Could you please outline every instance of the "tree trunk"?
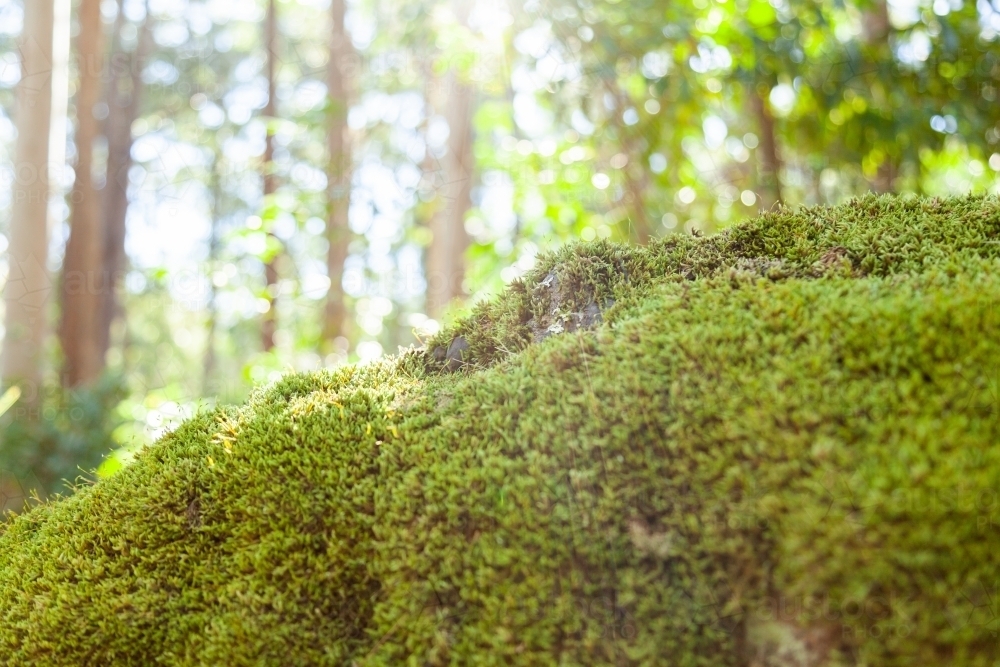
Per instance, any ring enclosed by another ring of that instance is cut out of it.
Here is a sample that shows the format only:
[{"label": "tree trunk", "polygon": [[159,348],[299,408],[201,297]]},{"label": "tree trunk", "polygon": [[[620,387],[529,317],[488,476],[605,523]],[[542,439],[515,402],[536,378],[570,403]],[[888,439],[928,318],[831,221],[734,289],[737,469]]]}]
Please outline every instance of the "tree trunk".
[{"label": "tree trunk", "polygon": [[[644,197],[648,181],[644,171],[640,168],[635,170],[641,175],[637,178],[633,174],[633,170],[630,165],[622,170],[625,181],[629,198],[630,224],[630,232],[634,230],[636,241],[639,245],[646,245],[650,240],[652,226],[645,208]],[[637,152],[629,151],[625,153],[630,157],[641,154]]]},{"label": "tree trunk", "polygon": [[446,155],[442,158],[443,185],[438,194],[438,205],[430,223],[432,238],[427,254],[427,314],[436,320],[454,299],[462,297],[465,272],[465,254],[469,244],[469,238],[464,226],[465,215],[471,206],[471,191],[474,168],[472,120],[475,93],[472,87],[461,81],[455,71],[447,75],[444,91],[450,93],[445,102],[447,107],[445,115],[450,131]]},{"label": "tree trunk", "polygon": [[[265,208],[269,203],[270,198],[276,191],[277,187],[273,164],[274,150],[274,131],[272,122],[276,117],[276,83],[277,27],[276,0],[268,0],[267,11],[264,24],[264,35],[267,57],[268,100],[263,113],[268,124],[263,162],[263,193]],[[270,257],[265,264],[266,297],[269,304],[268,310],[264,314],[261,328],[262,346],[265,351],[274,349],[277,324],[276,302],[278,282],[277,257]]]},{"label": "tree trunk", "polygon": [[330,283],[325,306],[323,337],[325,348],[332,349],[334,339],[346,333],[347,310],[342,278],[350,241],[348,214],[350,203],[352,172],[352,157],[347,116],[353,88],[354,49],[345,25],[346,0],[332,0],[332,29],[328,70],[328,86],[330,111],[328,137],[329,158],[328,179],[329,206],[327,226],[328,253],[327,270]]},{"label": "tree trunk", "polygon": [[874,191],[879,194],[891,194],[895,192],[895,184],[898,173],[898,169],[894,157],[887,154],[884,160],[879,166],[873,184]]},{"label": "tree trunk", "polygon": [[106,122],[106,134],[108,142],[107,176],[104,197],[104,276],[101,293],[102,304],[99,334],[100,356],[104,358],[110,346],[110,334],[112,323],[121,311],[118,294],[126,269],[125,241],[128,200],[129,172],[133,164],[131,156],[133,141],[131,128],[138,115],[143,83],[141,77],[142,65],[152,47],[151,19],[148,14],[140,27],[136,51],[130,55],[122,50],[120,35],[124,19],[123,0],[119,0],[119,18],[115,28],[116,49],[111,64],[111,77],[108,94],[109,115]]},{"label": "tree trunk", "polygon": [[637,158],[642,156],[642,137],[629,132],[622,122],[620,111],[628,106],[628,98],[615,79],[604,78],[603,82],[605,90],[615,99],[617,111],[614,115],[614,124],[621,151],[628,159],[628,164],[621,170],[626,192],[628,208],[629,234],[635,233],[636,242],[640,245],[647,245],[652,234],[652,225],[647,214],[644,202],[644,194],[648,185],[648,172],[640,165],[636,165]]},{"label": "tree trunk", "polygon": [[471,189],[473,166],[471,124],[473,90],[450,73],[445,88],[452,92],[447,101],[446,117],[450,132],[446,154],[441,162],[444,183],[438,194],[437,209],[431,219],[430,229],[432,236],[427,255],[427,315],[438,319],[449,303],[462,295],[465,267],[464,256],[470,242],[464,227],[465,215],[471,205]]},{"label": "tree trunk", "polygon": [[222,214],[222,164],[223,156],[221,146],[217,146],[214,151],[210,183],[210,189],[212,200],[210,233],[208,255],[209,293],[206,343],[203,360],[202,391],[203,396],[217,395],[220,386],[215,380],[217,360],[216,353],[216,335],[218,324],[218,291],[213,274],[218,268],[219,251],[221,243],[220,232],[220,221]]},{"label": "tree trunk", "polygon": [[769,209],[774,205],[783,203],[780,175],[782,165],[778,149],[774,118],[770,109],[766,91],[755,85],[751,85],[748,94],[753,114],[756,119],[760,137],[759,153],[760,157],[759,166],[759,180],[762,187],[762,209]]},{"label": "tree trunk", "polygon": [[62,286],[62,317],[60,333],[64,355],[63,384],[68,387],[91,383],[98,378],[104,367],[100,338],[100,317],[104,275],[104,227],[102,223],[100,199],[92,177],[94,143],[99,133],[99,124],[93,113],[101,92],[101,79],[104,71],[103,32],[99,0],[81,0],[79,11],[80,31],[77,41],[79,84],[76,103],[77,111],[76,143],[78,156],[72,198],[70,233],[63,265]]},{"label": "tree trunk", "polygon": [[862,36],[865,42],[872,44],[882,42],[887,42],[891,26],[887,8],[887,4],[885,0],[873,0],[863,13],[862,32]]},{"label": "tree trunk", "polygon": [[52,96],[54,0],[32,0],[24,5],[23,32],[19,47],[21,58],[21,78],[17,86],[17,123],[16,162],[8,253],[10,266],[4,293],[6,313],[2,360],[3,383],[7,385],[18,384],[22,389],[21,404],[14,411],[15,416],[38,419],[46,310],[51,284],[46,267],[48,202],[50,190],[49,161]]},{"label": "tree trunk", "polygon": [[[890,53],[891,49],[889,39],[891,25],[885,0],[873,0],[863,13],[862,36],[866,44],[876,52],[875,59],[880,60]],[[892,145],[890,141],[885,147],[887,154],[877,170],[872,186],[876,193],[882,194],[895,192],[895,184],[899,170],[899,160],[891,153]]]},{"label": "tree trunk", "polygon": [[50,197],[48,209],[48,225],[51,230],[64,221],[56,216],[59,208],[52,205],[60,198],[65,198],[62,185],[67,167],[66,160],[68,109],[69,101],[69,63],[71,47],[71,27],[72,13],[71,0],[55,0],[54,5],[53,30],[52,91],[49,139]]}]

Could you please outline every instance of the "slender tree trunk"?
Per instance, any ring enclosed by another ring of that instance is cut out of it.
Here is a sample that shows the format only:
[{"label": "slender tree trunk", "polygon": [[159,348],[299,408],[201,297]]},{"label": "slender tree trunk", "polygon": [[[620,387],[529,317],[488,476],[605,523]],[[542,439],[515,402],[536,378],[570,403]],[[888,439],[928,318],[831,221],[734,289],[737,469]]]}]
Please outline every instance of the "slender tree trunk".
[{"label": "slender tree trunk", "polygon": [[347,312],[342,278],[350,241],[348,214],[350,204],[352,173],[352,155],[347,117],[351,97],[353,93],[354,49],[345,25],[346,0],[332,0],[332,30],[328,71],[328,84],[330,112],[328,136],[328,144],[330,161],[328,171],[329,193],[327,231],[328,248],[327,267],[330,284],[325,306],[323,336],[325,348],[332,348],[334,339],[346,333]]},{"label": "slender tree trunk", "polygon": [[78,156],[72,198],[70,233],[63,265],[62,286],[62,318],[60,333],[64,355],[63,384],[72,387],[96,381],[104,367],[100,338],[101,294],[103,290],[104,227],[102,223],[100,199],[92,177],[94,143],[100,131],[99,124],[93,113],[101,92],[101,79],[104,71],[103,30],[99,0],[81,0],[79,11],[80,31],[77,41],[79,84],[76,103],[77,109],[76,143]]},{"label": "slender tree trunk", "polygon": [[760,157],[759,166],[759,179],[763,190],[762,195],[762,209],[769,209],[775,204],[779,204],[783,202],[780,174],[782,166],[780,155],[778,150],[775,123],[765,91],[752,84],[747,91],[752,112],[756,120],[760,138],[759,153]]},{"label": "slender tree trunk", "polygon": [[[644,195],[648,181],[644,171],[639,169],[641,176],[636,178],[633,172],[637,170],[630,165],[623,169],[623,173],[630,200],[630,225],[634,230],[638,244],[644,245],[649,242],[652,226],[646,211],[644,201]],[[637,152],[628,151],[625,155],[634,156]]]},{"label": "slender tree trunk", "polygon": [[862,36],[865,41],[870,44],[882,42],[886,42],[889,34],[891,25],[885,0],[873,0],[863,13],[862,32]]},{"label": "slender tree trunk", "polygon": [[220,242],[220,226],[219,222],[222,212],[222,196],[221,169],[223,157],[221,149],[217,148],[213,158],[210,187],[212,199],[212,214],[208,253],[209,282],[210,290],[208,305],[207,332],[203,366],[202,387],[202,395],[209,396],[216,394],[218,389],[214,382],[217,362],[216,353],[216,336],[218,312],[217,291],[213,273],[217,270]]},{"label": "slender tree trunk", "polygon": [[51,284],[46,267],[48,202],[50,193],[49,162],[52,97],[54,0],[32,0],[25,3],[23,31],[19,47],[21,58],[21,79],[17,87],[17,119],[18,133],[8,256],[10,265],[9,274],[4,290],[6,314],[2,359],[2,376],[5,385],[19,384],[22,389],[21,404],[14,414],[36,419],[40,401],[46,310]]},{"label": "slender tree trunk", "polygon": [[[628,197],[628,203],[630,234],[634,231],[637,243],[643,245],[647,244],[652,234],[652,225],[645,209],[644,194],[648,185],[648,174],[645,169],[635,165],[636,158],[643,153],[639,144],[643,138],[629,133],[627,128],[622,124],[620,115],[615,114],[615,128],[620,140],[621,152],[628,157],[629,163],[621,170]],[[615,79],[603,78],[605,90],[617,101],[617,109],[626,108],[628,102],[627,98]]]},{"label": "slender tree trunk", "polygon": [[[862,36],[866,44],[876,52],[875,59],[880,60],[890,52],[889,36],[891,28],[887,6],[885,0],[874,0],[865,9],[863,13]],[[899,170],[899,160],[888,150],[884,161],[879,165],[876,175],[872,182],[872,187],[875,192],[882,194],[895,192],[895,183]]]},{"label": "slender tree trunk", "polygon": [[652,233],[652,225],[647,214],[644,201],[644,197],[649,181],[648,173],[643,165],[636,165],[637,159],[641,159],[642,151],[638,143],[642,141],[641,137],[629,136],[626,128],[619,123],[618,132],[624,138],[621,144],[622,151],[629,159],[629,163],[621,169],[629,201],[628,209],[629,213],[630,233],[633,229],[638,245],[647,245]]},{"label": "slender tree trunk", "polygon": [[882,163],[879,166],[873,184],[874,191],[879,194],[890,194],[895,192],[895,182],[898,175],[898,170],[896,162],[893,156],[887,155]]},{"label": "slender tree trunk", "polygon": [[[277,185],[274,170],[274,129],[271,122],[277,117],[276,106],[276,81],[277,27],[276,0],[269,0],[264,25],[264,36],[267,53],[268,100],[264,112],[268,125],[263,163],[263,191],[265,206],[269,205],[269,200],[276,191]],[[265,264],[266,297],[269,303],[269,307],[263,318],[261,330],[262,346],[266,352],[274,349],[277,324],[276,302],[278,284],[277,257],[270,257]]]},{"label": "slender tree trunk", "polygon": [[438,195],[440,201],[431,222],[432,239],[427,254],[427,312],[430,317],[438,319],[449,303],[463,295],[463,283],[465,275],[465,253],[470,242],[464,226],[465,215],[471,206],[471,190],[474,166],[471,118],[473,112],[474,92],[471,87],[460,81],[453,72],[446,79],[449,95],[445,114],[450,130],[447,151],[441,162],[444,184]]},{"label": "slender tree trunk", "polygon": [[120,34],[123,24],[122,0],[119,0],[119,18],[115,31],[116,48],[111,63],[111,76],[108,94],[109,115],[106,122],[106,134],[108,142],[107,176],[104,197],[104,266],[105,278],[102,282],[102,302],[99,334],[100,356],[104,358],[110,346],[110,331],[114,319],[120,315],[119,289],[126,270],[125,240],[128,202],[129,172],[133,164],[131,156],[133,141],[131,128],[138,115],[143,83],[141,77],[142,66],[152,46],[151,19],[148,13],[139,29],[138,43],[133,54],[122,51]]},{"label": "slender tree trunk", "polygon": [[445,79],[445,115],[449,128],[447,151],[441,162],[443,185],[438,194],[439,203],[430,223],[432,238],[427,254],[427,314],[433,318],[439,318],[450,302],[464,296],[465,254],[469,245],[469,238],[464,226],[465,216],[471,205],[471,191],[475,167],[473,148],[472,116],[474,112],[475,92],[472,87],[460,79],[458,74],[452,70]]},{"label": "slender tree trunk", "polygon": [[[431,48],[420,55],[421,68],[424,84],[424,117],[420,130],[425,150],[420,165],[421,177],[418,187],[418,197],[419,203],[415,211],[417,222],[427,233],[429,239],[433,240],[433,231],[440,201],[440,194],[444,179],[439,158],[432,152],[429,138],[431,122],[434,118],[439,95],[437,91],[440,85],[439,77],[433,72]],[[431,252],[430,245],[424,250],[423,266],[427,281],[425,311],[430,304],[428,295],[431,289]]]},{"label": "slender tree trunk", "polygon": [[[510,39],[504,39],[503,64],[505,69],[501,75],[505,83],[505,96],[504,103],[512,110],[515,98],[515,90],[513,84],[513,73],[510,64],[517,61],[517,57]],[[523,232],[523,218],[515,209],[515,224],[510,237],[511,239],[512,247],[517,247]],[[512,130],[512,137],[518,141],[526,138],[517,123],[513,123]]]},{"label": "slender tree trunk", "polygon": [[62,187],[65,171],[68,167],[66,163],[67,130],[69,97],[69,71],[71,44],[71,27],[72,13],[71,0],[54,0],[53,36],[52,89],[49,153],[50,178],[51,182],[48,218],[50,229],[63,222],[57,215],[64,202],[59,202],[59,206],[52,205],[65,196]]}]

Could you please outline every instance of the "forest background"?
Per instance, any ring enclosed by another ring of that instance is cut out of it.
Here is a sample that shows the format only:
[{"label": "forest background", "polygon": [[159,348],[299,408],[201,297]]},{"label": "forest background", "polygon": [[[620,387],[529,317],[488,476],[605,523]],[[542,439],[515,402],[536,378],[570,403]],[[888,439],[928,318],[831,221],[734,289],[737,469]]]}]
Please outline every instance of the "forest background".
[{"label": "forest background", "polygon": [[374,359],[425,339],[453,318],[531,269],[539,253],[573,240],[609,239],[640,244],[664,235],[711,233],[774,205],[832,204],[868,191],[934,196],[998,190],[1000,166],[1000,0],[526,0],[13,0],[0,0],[0,284],[3,290],[0,504],[14,510],[30,495],[65,490],[67,480],[113,474],[137,452],[199,409],[242,400],[253,386],[288,372]]}]

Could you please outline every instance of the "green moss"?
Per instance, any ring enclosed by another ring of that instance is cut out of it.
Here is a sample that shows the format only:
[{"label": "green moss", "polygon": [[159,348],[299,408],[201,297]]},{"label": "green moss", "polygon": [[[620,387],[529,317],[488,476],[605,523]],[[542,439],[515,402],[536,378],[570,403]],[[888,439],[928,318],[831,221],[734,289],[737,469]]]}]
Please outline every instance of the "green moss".
[{"label": "green moss", "polygon": [[923,202],[870,197],[841,207],[769,214],[709,239],[670,239],[640,250],[600,244],[571,247],[543,260],[529,277],[421,350],[379,364],[290,377],[258,392],[244,407],[200,415],[149,449],[118,475],[17,517],[0,534],[0,663],[14,665],[441,665],[564,665],[917,664],[994,665],[997,650],[1000,541],[1000,207],[995,197]]}]

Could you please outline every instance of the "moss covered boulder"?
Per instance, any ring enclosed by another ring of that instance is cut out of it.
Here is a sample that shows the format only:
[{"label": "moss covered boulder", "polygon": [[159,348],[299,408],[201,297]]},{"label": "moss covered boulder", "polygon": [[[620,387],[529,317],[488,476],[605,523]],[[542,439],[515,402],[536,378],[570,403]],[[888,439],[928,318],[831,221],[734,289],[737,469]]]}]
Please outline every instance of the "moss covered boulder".
[{"label": "moss covered boulder", "polygon": [[529,277],[419,349],[384,362],[290,377],[256,392],[246,405],[199,415],[148,449],[120,474],[10,520],[0,536],[0,665],[85,665],[995,665],[1000,649],[1000,209],[997,198],[909,201],[870,197],[841,206],[769,213],[708,239],[672,237],[640,249],[605,244],[575,245],[543,259]]}]

